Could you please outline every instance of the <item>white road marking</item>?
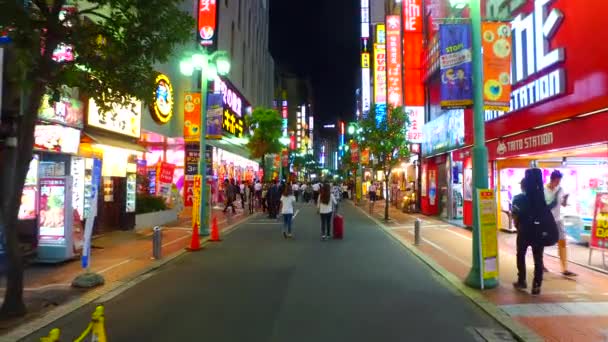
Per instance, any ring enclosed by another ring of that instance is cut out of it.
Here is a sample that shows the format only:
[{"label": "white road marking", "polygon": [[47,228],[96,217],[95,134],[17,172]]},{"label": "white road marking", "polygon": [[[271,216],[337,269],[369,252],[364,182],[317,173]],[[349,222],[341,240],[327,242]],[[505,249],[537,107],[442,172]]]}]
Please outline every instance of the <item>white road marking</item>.
[{"label": "white road marking", "polygon": [[295,219],[298,214],[300,211],[300,209],[297,209],[293,217]]},{"label": "white road marking", "polygon": [[132,261],[134,259],[126,259],[128,260],[123,260],[123,261],[108,267],[101,270],[97,271],[97,273],[104,273],[108,271],[123,265],[128,263]]}]

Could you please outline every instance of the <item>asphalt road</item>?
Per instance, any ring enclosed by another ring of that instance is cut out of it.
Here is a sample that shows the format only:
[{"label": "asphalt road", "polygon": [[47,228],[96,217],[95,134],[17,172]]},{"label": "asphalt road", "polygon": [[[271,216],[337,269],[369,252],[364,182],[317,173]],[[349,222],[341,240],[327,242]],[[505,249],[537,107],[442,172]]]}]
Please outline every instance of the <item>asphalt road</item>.
[{"label": "asphalt road", "polygon": [[[474,328],[501,329],[496,322],[454,290],[430,269],[376,226],[373,222],[351,205],[344,205],[341,210],[345,217],[345,240],[320,242],[319,219],[312,205],[299,205],[295,222],[295,240],[284,240],[280,232],[280,224],[261,216],[250,220],[219,243],[211,245],[203,251],[186,255],[160,269],[152,276],[106,302],[106,328],[109,342],[128,341],[307,341],[479,341]],[[57,321],[53,326],[61,328],[63,341],[72,341],[86,326],[95,305],[91,304]],[[25,341],[35,341],[52,327],[33,334]]]}]

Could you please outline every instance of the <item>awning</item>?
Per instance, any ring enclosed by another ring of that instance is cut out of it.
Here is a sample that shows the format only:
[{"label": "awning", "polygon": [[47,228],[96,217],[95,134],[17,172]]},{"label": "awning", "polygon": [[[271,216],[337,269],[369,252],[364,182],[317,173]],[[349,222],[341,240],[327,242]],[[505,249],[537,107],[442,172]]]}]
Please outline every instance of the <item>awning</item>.
[{"label": "awning", "polygon": [[250,151],[244,146],[235,144],[225,139],[218,140],[207,140],[207,144],[235,154],[240,156],[244,158],[252,160],[250,155]]},{"label": "awning", "polygon": [[106,136],[84,132],[84,135],[92,140],[94,143],[111,146],[140,152],[148,152],[145,147],[133,142],[128,141]]}]

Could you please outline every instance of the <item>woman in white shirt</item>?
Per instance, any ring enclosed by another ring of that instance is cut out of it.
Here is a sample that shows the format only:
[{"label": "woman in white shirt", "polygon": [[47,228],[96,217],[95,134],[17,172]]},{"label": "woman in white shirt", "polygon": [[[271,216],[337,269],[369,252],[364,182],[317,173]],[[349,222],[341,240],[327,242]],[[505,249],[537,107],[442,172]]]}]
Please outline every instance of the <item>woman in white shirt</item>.
[{"label": "woman in white shirt", "polygon": [[292,187],[288,185],[285,188],[280,200],[281,213],[283,216],[284,221],[283,234],[284,238],[292,238],[292,222],[294,211],[294,207],[295,197],[293,194]]},{"label": "woman in white shirt", "polygon": [[318,211],[321,217],[321,239],[325,240],[331,237],[331,220],[334,206],[338,203],[336,199],[331,192],[330,184],[325,184],[321,187],[319,196],[317,201],[317,205]]}]

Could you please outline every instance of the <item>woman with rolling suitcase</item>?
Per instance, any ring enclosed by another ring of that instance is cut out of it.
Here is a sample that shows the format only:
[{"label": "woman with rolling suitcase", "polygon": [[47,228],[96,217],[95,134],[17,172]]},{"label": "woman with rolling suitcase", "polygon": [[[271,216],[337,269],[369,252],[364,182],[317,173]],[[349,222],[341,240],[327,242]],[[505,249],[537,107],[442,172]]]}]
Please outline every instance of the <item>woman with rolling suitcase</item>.
[{"label": "woman with rolling suitcase", "polygon": [[321,217],[321,240],[324,241],[331,237],[331,221],[334,207],[337,203],[337,201],[331,192],[331,188],[329,184],[324,184],[320,189],[320,193],[317,202],[317,206],[318,212]]}]

